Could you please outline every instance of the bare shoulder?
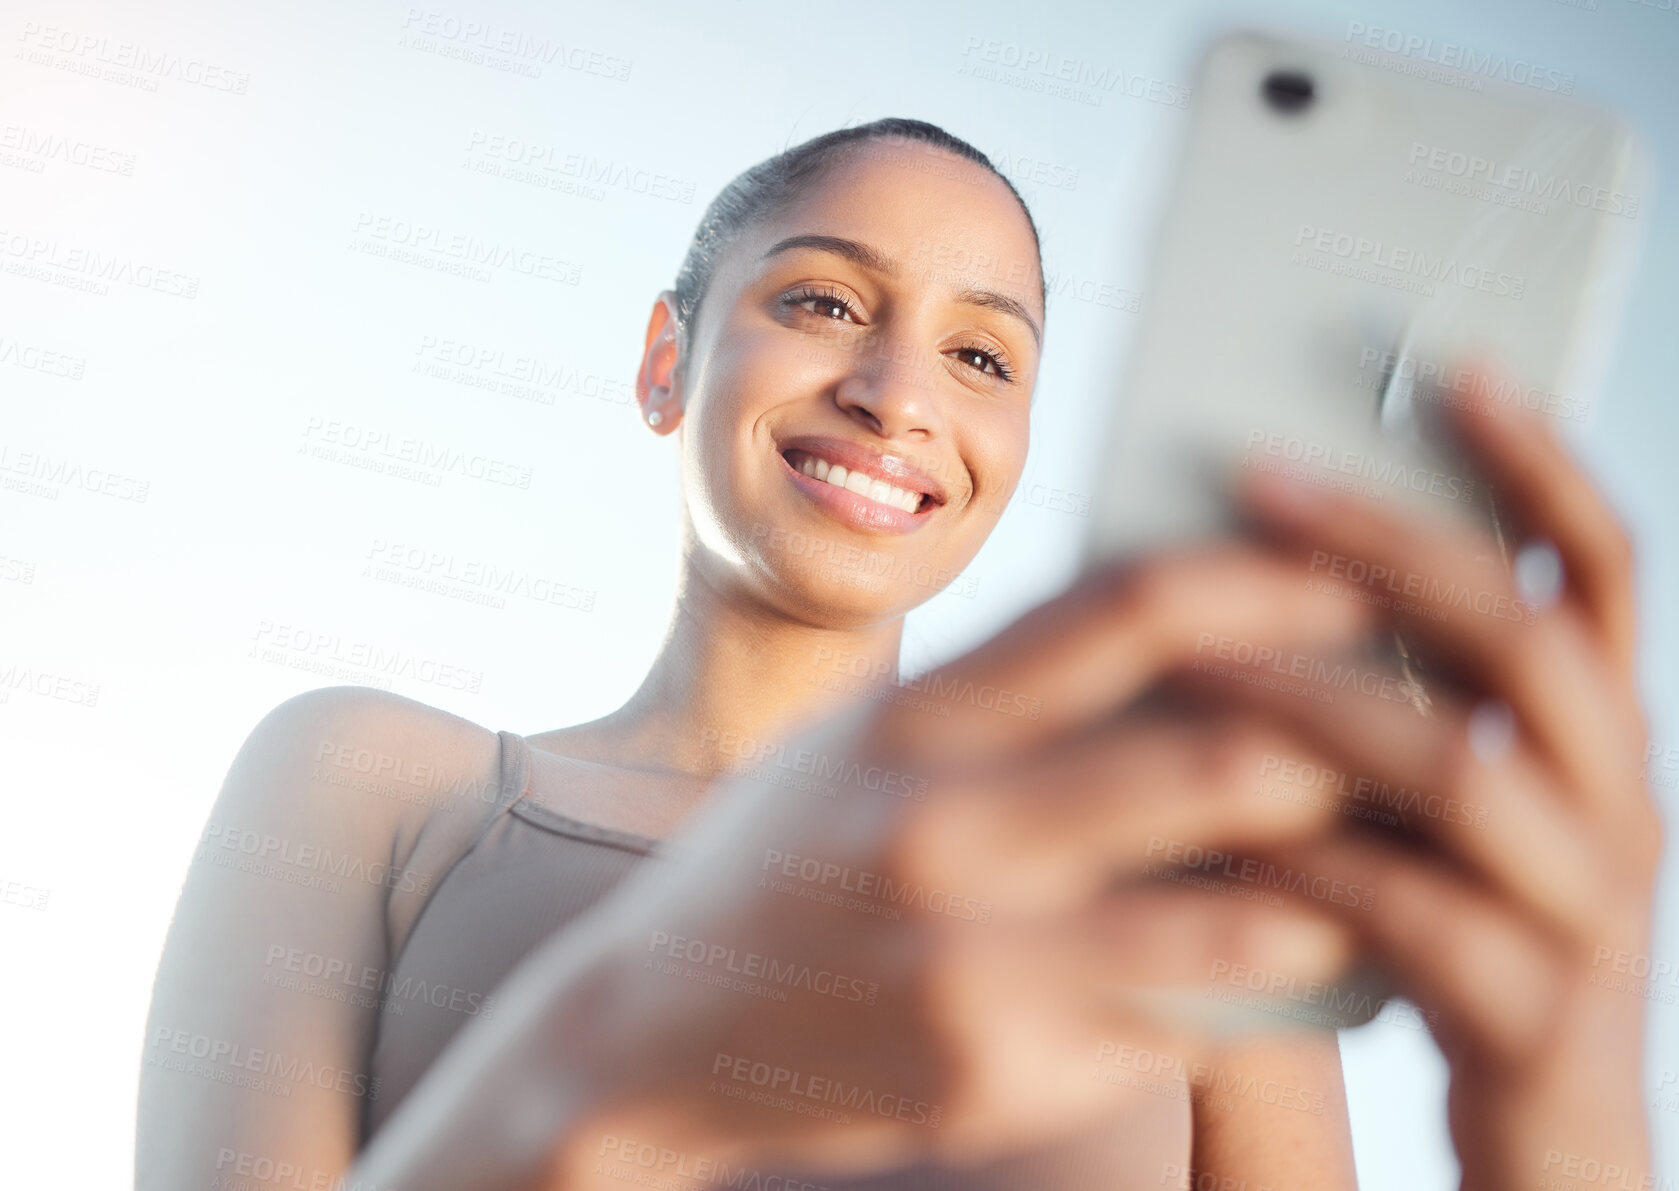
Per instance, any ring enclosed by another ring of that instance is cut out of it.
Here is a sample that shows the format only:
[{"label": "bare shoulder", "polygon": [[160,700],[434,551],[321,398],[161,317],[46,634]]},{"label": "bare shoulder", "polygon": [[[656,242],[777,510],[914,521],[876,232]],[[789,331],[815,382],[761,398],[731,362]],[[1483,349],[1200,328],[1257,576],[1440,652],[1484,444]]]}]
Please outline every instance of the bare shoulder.
[{"label": "bare shoulder", "polygon": [[[367,687],[334,685],[293,695],[263,714],[240,745],[193,850],[155,976],[139,1098],[135,1185],[148,1190],[214,1186],[234,1153],[301,1171],[345,1171],[356,1154],[378,1032],[383,998],[356,993],[373,988],[372,974],[389,974],[432,891],[495,804],[456,797],[437,802],[437,774],[497,777],[501,740],[486,727],[406,697]],[[268,1056],[261,1071],[238,1056]],[[277,1095],[255,1095],[258,1086],[279,1089]]]}]

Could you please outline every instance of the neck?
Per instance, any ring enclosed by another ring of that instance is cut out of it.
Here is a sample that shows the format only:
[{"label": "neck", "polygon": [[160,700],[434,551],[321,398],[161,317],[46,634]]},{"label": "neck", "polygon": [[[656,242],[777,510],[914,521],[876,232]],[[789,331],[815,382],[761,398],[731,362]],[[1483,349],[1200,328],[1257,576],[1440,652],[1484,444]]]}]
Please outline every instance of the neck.
[{"label": "neck", "polygon": [[687,535],[674,611],[662,646],[640,687],[621,708],[574,730],[597,760],[630,768],[709,778],[750,761],[755,751],[807,720],[857,704],[864,682],[896,682],[903,621],[901,615],[874,624],[836,628],[803,621],[707,574],[692,537]]}]

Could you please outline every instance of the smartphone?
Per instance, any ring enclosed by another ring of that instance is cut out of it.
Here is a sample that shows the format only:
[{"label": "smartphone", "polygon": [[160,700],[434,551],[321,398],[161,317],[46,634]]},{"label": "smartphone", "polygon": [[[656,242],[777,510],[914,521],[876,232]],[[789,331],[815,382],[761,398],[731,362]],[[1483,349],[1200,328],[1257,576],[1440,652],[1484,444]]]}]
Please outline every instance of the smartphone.
[{"label": "smartphone", "polygon": [[1496,396],[1551,415],[1565,432],[1589,422],[1650,208],[1650,172],[1640,138],[1612,114],[1570,98],[1369,48],[1361,38],[1333,44],[1250,30],[1221,35],[1204,51],[1119,396],[1108,412],[1100,482],[1093,498],[1084,562],[1229,532],[1234,527],[1226,494],[1232,467],[1291,471],[1422,512],[1485,524],[1482,486],[1459,466],[1433,426],[1429,408],[1466,387],[1469,353],[1489,348],[1511,374]]},{"label": "smartphone", "polygon": [[[1202,52],[1119,395],[1110,410],[1082,564],[1238,532],[1229,481],[1244,468],[1284,472],[1383,501],[1418,514],[1486,528],[1490,541],[1501,541],[1496,497],[1455,452],[1437,413],[1468,387],[1471,353],[1490,351],[1506,372],[1494,396],[1553,417],[1565,434],[1590,420],[1651,205],[1651,170],[1640,138],[1613,114],[1570,97],[1368,46],[1243,29],[1216,37]],[[1393,1007],[1379,972],[1352,973],[1315,1006],[1261,987],[1188,998],[1166,992],[1162,1004],[1222,1028],[1356,1025]],[[1414,682],[1411,700],[1428,715],[1422,661],[1398,636],[1376,646]]]}]

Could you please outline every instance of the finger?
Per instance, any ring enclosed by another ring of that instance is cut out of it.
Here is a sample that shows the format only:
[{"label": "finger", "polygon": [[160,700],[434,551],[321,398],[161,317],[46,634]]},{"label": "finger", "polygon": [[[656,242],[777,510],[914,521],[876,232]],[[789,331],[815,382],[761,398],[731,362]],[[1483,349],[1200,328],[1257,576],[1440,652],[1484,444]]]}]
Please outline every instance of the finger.
[{"label": "finger", "polygon": [[[986,1045],[965,1047],[957,1080],[939,1095],[953,1129],[983,1124],[982,1134],[961,1139],[976,1146],[994,1147],[1002,1137],[1030,1142],[1072,1119],[1100,1115],[1110,1119],[1117,1103],[1146,1103],[1159,1095],[1184,1095],[1218,1075],[1200,1063],[1222,1018],[1210,1016],[1208,991],[1222,982],[1208,973],[1234,968],[1285,971],[1302,984],[1324,980],[1346,966],[1355,933],[1328,915],[1256,905],[1190,890],[1147,890],[1111,898],[1054,924],[996,923],[985,929],[939,931],[927,940],[928,958],[923,968],[935,981],[923,994],[937,1002],[940,1031],[950,1037],[985,1039]],[[1228,1072],[1219,1086],[1251,1086],[1254,1081]]]},{"label": "finger", "polygon": [[1501,697],[1516,710],[1538,747],[1562,768],[1566,785],[1604,797],[1619,787],[1641,746],[1629,726],[1641,722],[1632,694],[1614,677],[1579,618],[1559,608],[1532,613],[1501,569],[1469,563],[1476,553],[1475,536],[1460,528],[1394,515],[1361,498],[1313,490],[1282,476],[1255,474],[1245,487],[1253,509],[1311,553],[1311,566],[1331,577],[1356,582],[1469,684]]},{"label": "finger", "polygon": [[1501,725],[1472,724],[1473,710],[1456,696],[1437,691],[1431,719],[1418,716],[1408,704],[1347,690],[1323,690],[1334,697],[1327,701],[1265,689],[1262,673],[1249,666],[1251,681],[1191,674],[1182,679],[1209,697],[1269,716],[1314,745],[1307,755],[1274,754],[1265,761],[1261,794],[1288,793],[1305,785],[1319,796],[1350,806],[1368,806],[1376,823],[1397,819],[1436,842],[1447,855],[1560,933],[1583,939],[1593,931],[1598,893],[1607,878],[1599,842],[1607,824],[1592,825],[1523,741],[1488,739]]},{"label": "finger", "polygon": [[1228,984],[1229,971],[1265,971],[1299,986],[1331,982],[1345,973],[1355,956],[1358,934],[1352,926],[1318,908],[1231,897],[1224,893],[1188,887],[1127,889],[1080,915],[1066,941],[1070,958],[1082,960],[1096,977],[1091,1008],[1097,1012],[1118,1010],[1152,1019],[1158,1025],[1193,1035],[1204,1029],[1222,1029],[1240,1017],[1251,1026],[1281,1028],[1281,1019],[1232,1012],[1218,995]]},{"label": "finger", "polygon": [[1118,893],[1052,923],[994,922],[982,930],[942,930],[924,941],[931,951],[927,971],[938,974],[938,987],[930,992],[959,1021],[965,1005],[985,1032],[1032,1005],[1060,1016],[1070,1008],[1090,1021],[1132,1027],[1147,1022],[1192,1043],[1219,1015],[1215,996],[1230,969],[1280,973],[1302,985],[1330,980],[1346,970],[1355,956],[1359,932],[1336,916],[1316,907],[1247,901],[1192,888],[1143,888]]},{"label": "finger", "polygon": [[1501,403],[1496,396],[1510,388],[1512,380],[1483,366],[1471,369],[1464,402],[1451,404],[1452,423],[1493,486],[1501,509],[1508,508],[1524,536],[1542,537],[1554,545],[1563,563],[1566,597],[1576,601],[1592,622],[1622,677],[1631,680],[1636,636],[1633,551],[1629,535],[1599,490],[1567,449],[1550,420],[1515,403]]},{"label": "finger", "polygon": [[947,765],[979,765],[1085,726],[1108,715],[1207,640],[1233,635],[1261,642],[1326,643],[1353,640],[1371,623],[1371,614],[1359,604],[1304,585],[1300,566],[1256,545],[1241,545],[1152,557],[1141,563],[1109,564],[1023,616],[979,648],[912,682],[917,703],[895,702],[884,706],[878,731],[889,750],[925,768]]},{"label": "finger", "polygon": [[[1401,992],[1438,1015],[1434,1030],[1448,1052],[1473,1051],[1490,1061],[1514,1063],[1540,1046],[1557,1009],[1561,972],[1558,954],[1542,935],[1474,883],[1433,856],[1411,854],[1383,841],[1340,836],[1272,853],[1272,860],[1324,880],[1362,882],[1376,891],[1368,907],[1352,908],[1331,902],[1326,904],[1374,951]],[[1302,900],[1297,893],[1283,894],[1292,905]]]},{"label": "finger", "polygon": [[929,789],[928,798],[904,834],[901,853],[920,881],[948,890],[984,887],[998,917],[1034,917],[1067,912],[1108,890],[1117,876],[1172,866],[1187,848],[1216,858],[1246,847],[1301,838],[1331,828],[1332,810],[1265,796],[1259,781],[1265,758],[1285,752],[1329,765],[1331,756],[1303,738],[1249,716],[1203,715],[1199,722],[1159,714],[1128,717],[1124,723]]}]

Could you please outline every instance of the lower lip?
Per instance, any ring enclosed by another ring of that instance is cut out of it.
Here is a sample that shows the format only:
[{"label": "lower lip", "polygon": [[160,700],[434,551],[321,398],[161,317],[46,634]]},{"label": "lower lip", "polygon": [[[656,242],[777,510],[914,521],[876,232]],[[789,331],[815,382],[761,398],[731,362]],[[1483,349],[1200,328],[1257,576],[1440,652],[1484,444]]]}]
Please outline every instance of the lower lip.
[{"label": "lower lip", "polygon": [[777,451],[777,456],[792,481],[829,515],[851,527],[869,532],[891,534],[905,534],[913,532],[926,523],[938,506],[927,500],[923,501],[924,510],[912,513],[883,504],[798,471]]}]

